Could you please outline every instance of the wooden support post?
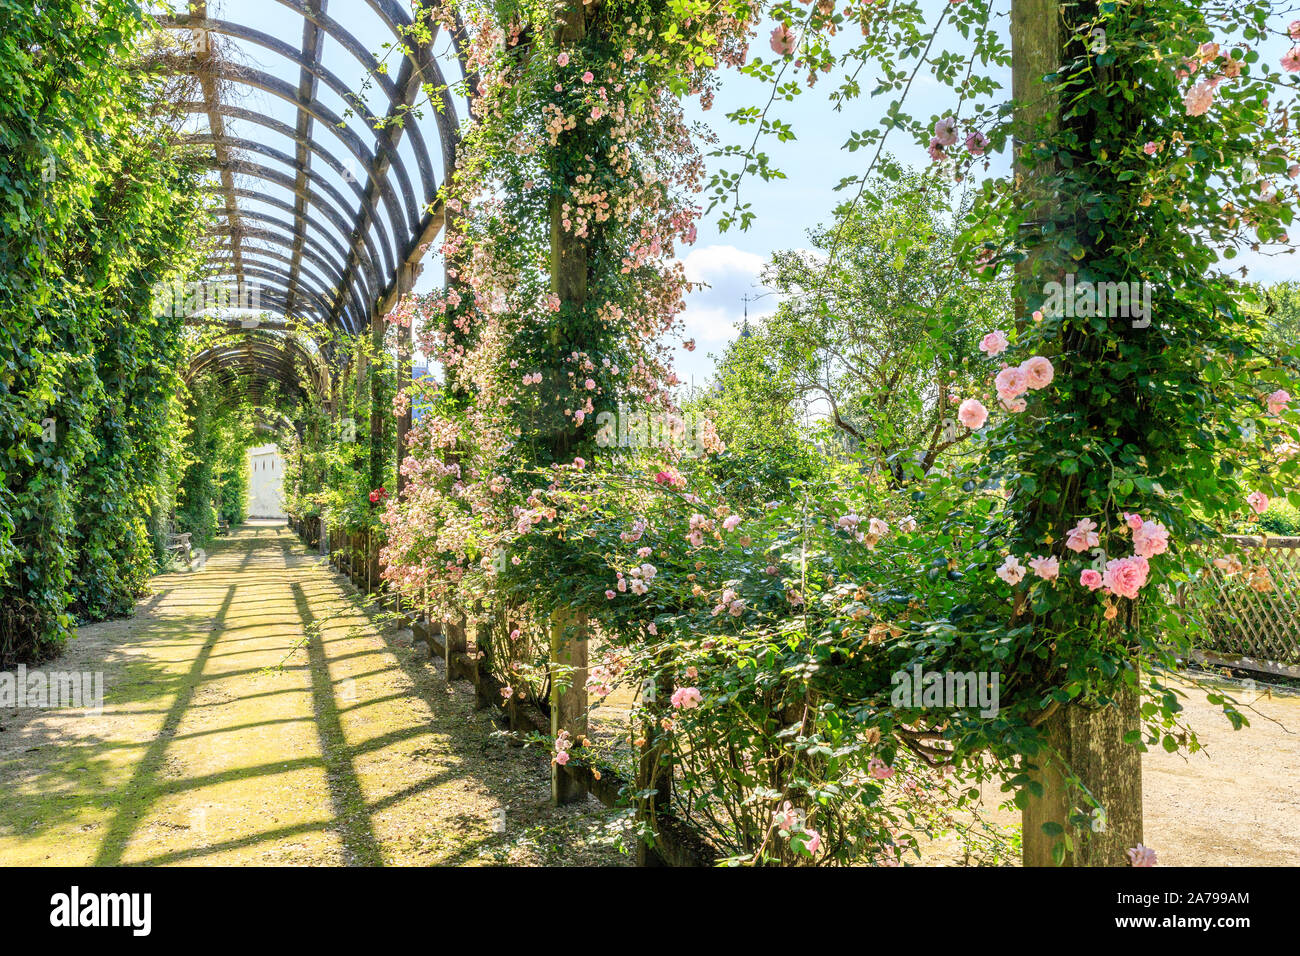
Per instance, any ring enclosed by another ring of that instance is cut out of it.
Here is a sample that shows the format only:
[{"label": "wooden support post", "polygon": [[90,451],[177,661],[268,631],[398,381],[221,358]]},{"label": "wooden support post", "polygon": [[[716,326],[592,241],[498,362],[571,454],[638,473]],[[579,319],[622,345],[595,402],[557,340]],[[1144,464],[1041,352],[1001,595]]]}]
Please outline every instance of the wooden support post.
[{"label": "wooden support post", "polygon": [[[551,618],[550,679],[551,686],[550,713],[551,732],[554,737],[567,730],[575,741],[585,736],[588,729],[588,698],[586,686],[588,658],[588,622],[586,613],[562,609],[553,613]],[[557,804],[571,803],[582,799],[587,791],[564,767],[552,762],[552,799]]]},{"label": "wooden support post", "polygon": [[[1124,851],[1142,840],[1141,756],[1135,745],[1124,742],[1124,735],[1140,729],[1138,688],[1126,687],[1113,706],[1097,709],[1076,703],[1063,704],[1039,726],[1047,744],[1106,808],[1105,830],[1075,829],[1069,823],[1070,813],[1086,809],[1057,766],[1045,766],[1046,755],[1026,759],[1040,766],[1029,777],[1043,789],[1040,797],[1030,792],[1022,816],[1022,849],[1024,866],[1054,866],[1053,848],[1068,834],[1074,847],[1060,862],[1075,866],[1121,866],[1127,863]],[[1027,137],[1056,130],[1060,122],[1058,103],[1044,76],[1055,73],[1066,59],[1066,45],[1084,41],[1077,33],[1096,15],[1096,3],[1062,5],[1056,0],[1012,0],[1011,21],[1013,96],[1016,102],[1016,171],[1023,204],[1031,207],[1030,220],[1041,221],[1064,197],[1049,194],[1044,184],[1054,171],[1026,160],[1021,152]],[[1018,272],[1017,315],[1024,316],[1032,284],[1043,280],[1035,270],[1033,248]],[[1056,833],[1043,832],[1045,824]]]}]

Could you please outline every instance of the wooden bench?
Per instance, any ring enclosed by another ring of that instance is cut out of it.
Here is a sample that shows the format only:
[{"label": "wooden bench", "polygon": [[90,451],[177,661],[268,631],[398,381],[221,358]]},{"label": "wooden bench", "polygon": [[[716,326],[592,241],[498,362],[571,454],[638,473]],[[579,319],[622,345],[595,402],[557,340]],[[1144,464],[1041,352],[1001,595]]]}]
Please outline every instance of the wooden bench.
[{"label": "wooden bench", "polygon": [[187,565],[192,561],[191,533],[177,533],[173,531],[168,533],[167,552],[174,552],[178,559],[183,559]]}]

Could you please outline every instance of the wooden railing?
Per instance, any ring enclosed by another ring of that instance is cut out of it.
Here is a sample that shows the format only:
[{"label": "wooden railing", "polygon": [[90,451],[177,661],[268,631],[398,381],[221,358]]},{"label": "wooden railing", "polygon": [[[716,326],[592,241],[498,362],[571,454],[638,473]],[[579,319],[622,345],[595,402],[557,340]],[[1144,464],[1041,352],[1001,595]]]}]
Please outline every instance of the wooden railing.
[{"label": "wooden railing", "polygon": [[1206,562],[1199,582],[1183,590],[1179,600],[1205,625],[1192,656],[1202,662],[1265,674],[1300,678],[1300,537],[1227,536],[1212,545],[1197,547]]}]

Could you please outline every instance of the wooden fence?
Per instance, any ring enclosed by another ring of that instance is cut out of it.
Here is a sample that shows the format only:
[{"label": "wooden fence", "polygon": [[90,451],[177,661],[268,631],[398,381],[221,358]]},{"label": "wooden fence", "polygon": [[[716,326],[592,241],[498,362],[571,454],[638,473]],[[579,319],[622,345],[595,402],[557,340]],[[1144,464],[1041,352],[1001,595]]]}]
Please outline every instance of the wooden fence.
[{"label": "wooden fence", "polygon": [[[425,641],[431,655],[444,659],[446,680],[465,680],[474,685],[478,706],[501,711],[503,722],[515,733],[552,735],[551,718],[535,705],[513,697],[507,703],[501,692],[504,686],[481,664],[483,657],[477,644],[480,635],[473,629],[433,621],[417,595],[394,593],[380,575],[379,544],[373,535],[353,534],[325,528],[319,518],[302,519],[291,516],[288,523],[306,545],[328,559],[337,571],[347,576],[361,592],[377,596],[380,606],[397,613],[414,634],[416,642]],[[653,846],[639,845],[637,863],[647,866],[710,866],[722,855],[694,828],[661,809],[654,814],[653,826],[656,836]],[[629,795],[637,791],[635,784],[610,767],[571,766],[564,768],[567,779],[609,807],[630,805]]]},{"label": "wooden fence", "polygon": [[1202,578],[1180,595],[1180,602],[1195,611],[1205,626],[1191,657],[1207,664],[1300,679],[1300,537],[1226,536],[1220,543],[1198,549],[1206,560]]}]

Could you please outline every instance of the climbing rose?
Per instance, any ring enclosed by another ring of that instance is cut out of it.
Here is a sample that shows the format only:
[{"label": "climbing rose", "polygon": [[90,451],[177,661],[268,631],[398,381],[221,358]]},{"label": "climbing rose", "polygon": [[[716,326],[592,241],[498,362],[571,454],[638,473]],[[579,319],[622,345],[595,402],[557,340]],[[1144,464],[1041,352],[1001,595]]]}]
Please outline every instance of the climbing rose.
[{"label": "climbing rose", "polygon": [[1137,555],[1148,558],[1167,552],[1169,534],[1168,529],[1162,524],[1153,520],[1141,522],[1139,527],[1133,532],[1134,548]]},{"label": "climbing rose", "polygon": [[1002,566],[997,569],[997,575],[1009,585],[1016,585],[1025,577],[1026,570],[1014,555],[1008,555]]},{"label": "climbing rose", "polygon": [[1050,556],[1037,556],[1029,561],[1029,566],[1038,577],[1047,581],[1055,580],[1059,573],[1059,563],[1057,558]]},{"label": "climbing rose", "polygon": [[1251,508],[1258,514],[1262,514],[1269,507],[1269,498],[1261,492],[1256,491],[1250,493],[1246,499]]},{"label": "climbing rose", "polygon": [[1185,113],[1189,116],[1200,116],[1205,114],[1213,103],[1214,91],[1214,85],[1207,79],[1191,87],[1185,95],[1184,100]]},{"label": "climbing rose", "polygon": [[888,765],[878,757],[872,757],[868,763],[868,771],[870,776],[876,779],[887,779],[893,776],[895,772],[893,768]]},{"label": "climbing rose", "polygon": [[1050,360],[1042,356],[1034,356],[1024,362],[1019,368],[1024,374],[1029,389],[1040,390],[1050,385],[1054,378],[1054,368]]},{"label": "climbing rose", "polygon": [[940,146],[947,147],[954,145],[957,141],[956,121],[954,117],[948,116],[939,120],[934,127],[934,139]]},{"label": "climbing rose", "polygon": [[1286,390],[1278,390],[1267,396],[1267,400],[1268,409],[1270,414],[1276,415],[1285,410],[1292,398]]},{"label": "climbing rose", "polygon": [[1080,584],[1095,592],[1098,589],[1102,586],[1102,577],[1101,573],[1094,569],[1087,569],[1081,572],[1080,579]]},{"label": "climbing rose", "polygon": [[962,425],[972,430],[977,430],[983,427],[988,417],[988,411],[980,401],[974,398],[965,400],[959,407],[958,419]]},{"label": "climbing rose", "polygon": [[1281,66],[1288,72],[1300,72],[1300,46],[1291,48],[1281,59]]},{"label": "climbing rose", "polygon": [[1131,866],[1136,867],[1154,867],[1157,863],[1156,851],[1139,843],[1135,847],[1131,848],[1126,851]]},{"label": "climbing rose", "polygon": [[999,399],[1005,402],[1010,402],[1025,392],[1029,386],[1028,380],[1023,367],[1016,367],[1008,366],[1000,371],[995,378],[995,385]]},{"label": "climbing rose", "polygon": [[1091,547],[1097,547],[1099,543],[1099,537],[1096,532],[1097,524],[1090,519],[1085,518],[1080,520],[1076,526],[1068,531],[1067,536],[1066,547],[1076,552],[1082,552]]},{"label": "climbing rose", "polygon": [[557,58],[557,63],[560,67],[564,67],[568,65],[570,61],[570,55],[566,52],[562,52]]},{"label": "climbing rose", "polygon": [[1006,333],[1001,330],[996,330],[984,336],[979,345],[980,350],[984,352],[991,357],[995,356],[1005,351],[1009,347],[1009,343]]},{"label": "climbing rose", "polygon": [[700,691],[695,687],[678,688],[673,694],[671,698],[671,703],[672,707],[680,709],[692,709],[698,707],[702,698]]},{"label": "climbing rose", "polygon": [[778,55],[785,56],[792,54],[796,47],[795,35],[786,25],[782,24],[772,31],[770,42],[771,47]]},{"label": "climbing rose", "polygon": [[723,520],[723,527],[725,531],[730,532],[734,530],[738,526],[742,519],[739,515],[732,515]]},{"label": "climbing rose", "polygon": [[1116,594],[1131,599],[1136,599],[1140,590],[1146,584],[1149,571],[1149,565],[1145,557],[1135,556],[1110,560],[1106,565],[1102,577],[1103,585]]},{"label": "climbing rose", "polygon": [[815,854],[821,845],[821,838],[818,832],[814,829],[809,828],[804,831],[807,838],[805,846],[809,853]]},{"label": "climbing rose", "polygon": [[968,136],[965,144],[969,153],[974,156],[981,156],[986,152],[989,142],[987,138],[980,131],[975,131]]}]

